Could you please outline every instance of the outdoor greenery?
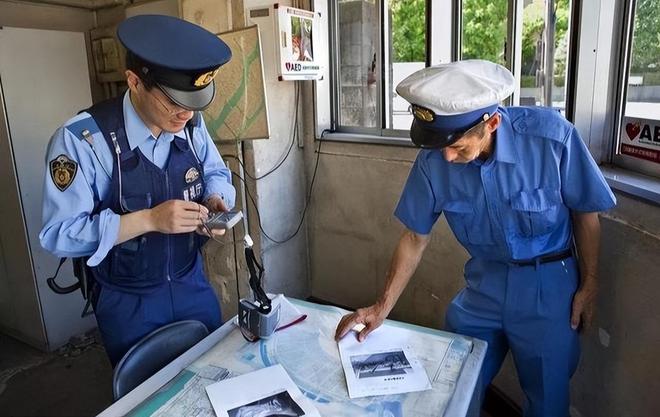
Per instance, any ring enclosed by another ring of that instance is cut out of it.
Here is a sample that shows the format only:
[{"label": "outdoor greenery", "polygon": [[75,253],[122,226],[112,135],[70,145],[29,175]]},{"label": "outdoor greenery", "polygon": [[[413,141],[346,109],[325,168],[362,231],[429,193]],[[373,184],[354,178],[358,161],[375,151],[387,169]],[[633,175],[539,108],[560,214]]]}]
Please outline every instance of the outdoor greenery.
[{"label": "outdoor greenery", "polygon": [[637,73],[660,72],[660,0],[638,0],[637,3],[633,45],[633,51],[631,65],[631,73]]},{"label": "outdoor greenery", "polygon": [[[462,55],[464,59],[476,58],[485,59],[504,64],[504,51],[506,41],[508,0],[463,0],[463,38]],[[644,85],[660,85],[660,0],[637,0],[631,68],[631,73],[643,75]],[[424,62],[426,53],[425,32],[425,0],[389,0],[392,23],[392,54],[394,62]],[[538,67],[537,52],[537,43],[542,39],[545,17],[545,0],[532,0],[525,8],[523,14],[522,67],[523,87],[535,85],[534,76]],[[568,27],[570,11],[570,0],[556,0],[556,17],[554,78],[557,86],[563,85],[565,79],[568,38]]]},{"label": "outdoor greenery", "polygon": [[390,0],[390,9],[392,20],[392,54],[394,62],[424,62],[426,53],[425,40],[425,0]]},{"label": "outdoor greenery", "polygon": [[503,64],[505,63],[504,50],[507,33],[507,14],[508,0],[463,0],[462,25],[463,29],[462,48],[462,55],[464,59],[471,59],[475,58],[484,59]]},{"label": "outdoor greenery", "polygon": [[[523,12],[522,66],[522,75],[534,75],[538,67],[537,52],[537,42],[541,40],[545,24],[545,0],[534,0],[532,3],[526,6]],[[555,57],[554,76],[564,78],[566,69],[566,49],[568,41],[569,0],[557,0],[555,3],[556,10],[555,15],[556,19],[554,44],[555,52]]]}]

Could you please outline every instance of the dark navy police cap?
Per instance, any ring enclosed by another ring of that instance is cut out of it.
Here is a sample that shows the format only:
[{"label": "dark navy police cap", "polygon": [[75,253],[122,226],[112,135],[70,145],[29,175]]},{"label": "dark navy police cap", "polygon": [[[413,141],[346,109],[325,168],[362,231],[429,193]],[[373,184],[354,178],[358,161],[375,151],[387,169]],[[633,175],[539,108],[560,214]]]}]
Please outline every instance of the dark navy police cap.
[{"label": "dark navy police cap", "polygon": [[162,91],[175,103],[184,108],[191,110],[204,110],[212,101],[215,94],[214,78],[219,67],[231,60],[231,50],[225,43],[212,33],[197,25],[175,17],[160,15],[138,15],[125,20],[118,25],[117,34],[119,39],[129,52],[143,62],[142,74],[137,75],[151,77]]},{"label": "dark navy police cap", "polygon": [[467,131],[493,115],[501,102],[513,92],[515,81],[513,75],[503,66],[485,60],[465,60],[428,67],[415,72],[399,83],[396,90],[399,95],[411,103],[414,117],[410,132],[411,139],[415,145],[425,148],[441,148],[449,146],[459,140]]}]

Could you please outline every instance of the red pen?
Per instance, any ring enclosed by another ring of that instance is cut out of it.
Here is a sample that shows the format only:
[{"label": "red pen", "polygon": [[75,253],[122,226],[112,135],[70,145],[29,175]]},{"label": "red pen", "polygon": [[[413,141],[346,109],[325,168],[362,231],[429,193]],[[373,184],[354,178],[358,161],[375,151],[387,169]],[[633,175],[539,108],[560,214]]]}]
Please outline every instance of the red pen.
[{"label": "red pen", "polygon": [[277,330],[274,331],[279,331],[285,329],[303,321],[307,318],[307,314],[303,314],[295,320],[287,324],[281,326],[275,329]]}]

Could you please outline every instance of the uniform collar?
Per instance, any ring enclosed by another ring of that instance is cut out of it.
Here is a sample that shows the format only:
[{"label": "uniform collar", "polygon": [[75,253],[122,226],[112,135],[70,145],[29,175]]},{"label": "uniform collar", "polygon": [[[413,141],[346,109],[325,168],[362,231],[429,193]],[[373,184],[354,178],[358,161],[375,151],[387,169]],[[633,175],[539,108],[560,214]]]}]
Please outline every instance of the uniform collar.
[{"label": "uniform collar", "polygon": [[[124,96],[123,103],[124,121],[127,138],[130,149],[132,150],[142,145],[150,139],[155,140],[150,130],[145,124],[137,113],[130,99],[129,91],[127,91]],[[185,138],[185,135],[183,130],[174,134],[163,131],[157,139],[169,143],[174,139],[174,136]]]},{"label": "uniform collar", "polygon": [[519,158],[514,143],[514,132],[507,112],[505,108],[499,106],[498,111],[501,116],[501,122],[496,132],[495,143],[495,148],[493,158],[495,161],[515,164]]}]

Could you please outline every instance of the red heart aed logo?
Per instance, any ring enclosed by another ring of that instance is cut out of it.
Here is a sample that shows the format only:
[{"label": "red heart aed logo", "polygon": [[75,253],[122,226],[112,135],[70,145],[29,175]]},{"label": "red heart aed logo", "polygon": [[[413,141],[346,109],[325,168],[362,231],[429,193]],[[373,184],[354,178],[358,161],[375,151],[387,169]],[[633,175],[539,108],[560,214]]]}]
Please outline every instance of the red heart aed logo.
[{"label": "red heart aed logo", "polygon": [[287,70],[287,71],[291,71],[292,65],[291,63],[287,62],[286,64],[285,62],[285,66]]},{"label": "red heart aed logo", "polygon": [[626,126],[626,132],[628,136],[631,140],[634,140],[641,130],[640,124],[638,123],[627,123]]}]

